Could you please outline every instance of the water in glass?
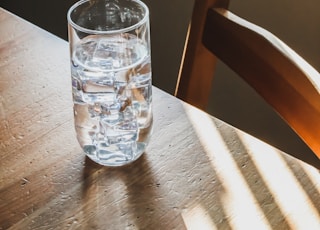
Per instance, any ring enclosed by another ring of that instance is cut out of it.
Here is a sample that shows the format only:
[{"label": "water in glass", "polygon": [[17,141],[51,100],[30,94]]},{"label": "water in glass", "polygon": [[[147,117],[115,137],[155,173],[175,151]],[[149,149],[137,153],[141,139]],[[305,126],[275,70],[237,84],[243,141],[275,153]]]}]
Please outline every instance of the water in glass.
[{"label": "water in glass", "polygon": [[147,49],[147,45],[141,40],[134,35],[127,33],[119,35],[91,35],[87,37],[74,48],[71,56],[72,76],[72,84],[75,120],[75,126],[78,140],[82,148],[91,159],[103,165],[116,166],[123,165],[135,160],[144,152],[150,136],[152,127],[152,97],[151,70],[150,55]]}]

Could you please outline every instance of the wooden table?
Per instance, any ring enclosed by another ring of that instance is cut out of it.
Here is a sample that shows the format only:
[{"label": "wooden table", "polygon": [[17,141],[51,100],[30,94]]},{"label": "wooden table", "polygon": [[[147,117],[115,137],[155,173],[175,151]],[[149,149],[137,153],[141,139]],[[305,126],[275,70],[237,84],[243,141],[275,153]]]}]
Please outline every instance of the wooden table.
[{"label": "wooden table", "polygon": [[73,122],[68,43],[2,9],[0,9],[0,229],[199,229],[301,229],[305,230],[320,229],[320,175],[317,169],[285,154],[253,137],[224,123],[154,87],[154,131],[151,142],[145,154],[136,162],[126,167],[114,168],[100,166],[85,157],[75,138]]}]

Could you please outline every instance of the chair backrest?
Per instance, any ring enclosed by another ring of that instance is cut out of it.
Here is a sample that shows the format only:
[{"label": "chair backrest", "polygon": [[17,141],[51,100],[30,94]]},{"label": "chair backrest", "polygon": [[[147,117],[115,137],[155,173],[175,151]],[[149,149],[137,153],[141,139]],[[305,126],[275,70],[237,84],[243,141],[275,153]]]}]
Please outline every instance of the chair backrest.
[{"label": "chair backrest", "polygon": [[262,28],[240,18],[227,10],[229,0],[195,0],[195,4],[178,81],[176,91],[176,96],[202,109],[207,105],[214,73],[214,69],[217,58],[224,62],[262,96],[314,152],[320,159],[320,74],[294,51],[274,35]]}]

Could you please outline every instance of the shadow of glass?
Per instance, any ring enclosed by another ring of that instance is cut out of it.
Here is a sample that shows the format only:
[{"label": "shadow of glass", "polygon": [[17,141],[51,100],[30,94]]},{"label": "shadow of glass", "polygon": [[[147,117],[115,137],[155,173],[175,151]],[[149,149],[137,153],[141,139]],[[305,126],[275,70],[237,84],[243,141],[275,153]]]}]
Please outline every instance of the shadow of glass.
[{"label": "shadow of glass", "polygon": [[[88,218],[85,223],[87,228],[101,229],[105,227],[107,222],[112,224],[112,228],[117,229],[129,228],[130,229],[155,229],[161,226],[170,226],[170,220],[166,220],[166,217],[169,203],[162,202],[164,199],[163,194],[159,192],[161,185],[153,175],[154,170],[150,167],[146,152],[137,160],[129,165],[118,167],[107,167],[98,165],[87,158],[85,162],[85,168],[83,172],[83,179],[85,182],[82,189],[83,211]],[[109,216],[110,220],[106,220]]]},{"label": "shadow of glass", "polygon": [[138,229],[156,229],[170,226],[171,222],[170,218],[167,214],[167,210],[171,208],[169,202],[167,204],[165,195],[161,190],[162,184],[154,174],[154,169],[150,165],[148,159],[148,151],[136,163],[125,168],[120,175],[122,181],[126,184],[127,192],[127,204],[128,206],[127,215],[131,215],[131,219],[135,221],[127,227],[134,227]]}]

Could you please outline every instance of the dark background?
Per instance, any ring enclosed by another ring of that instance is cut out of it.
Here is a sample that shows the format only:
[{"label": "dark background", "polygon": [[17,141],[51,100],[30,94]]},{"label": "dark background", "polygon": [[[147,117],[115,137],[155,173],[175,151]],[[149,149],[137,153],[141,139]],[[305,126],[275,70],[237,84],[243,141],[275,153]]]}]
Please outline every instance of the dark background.
[{"label": "dark background", "polygon": [[67,1],[59,0],[55,1],[37,0],[0,0],[0,6],[33,23],[45,29],[66,40],[67,40],[67,30],[66,17],[67,11],[70,6],[78,0],[71,0]]}]

